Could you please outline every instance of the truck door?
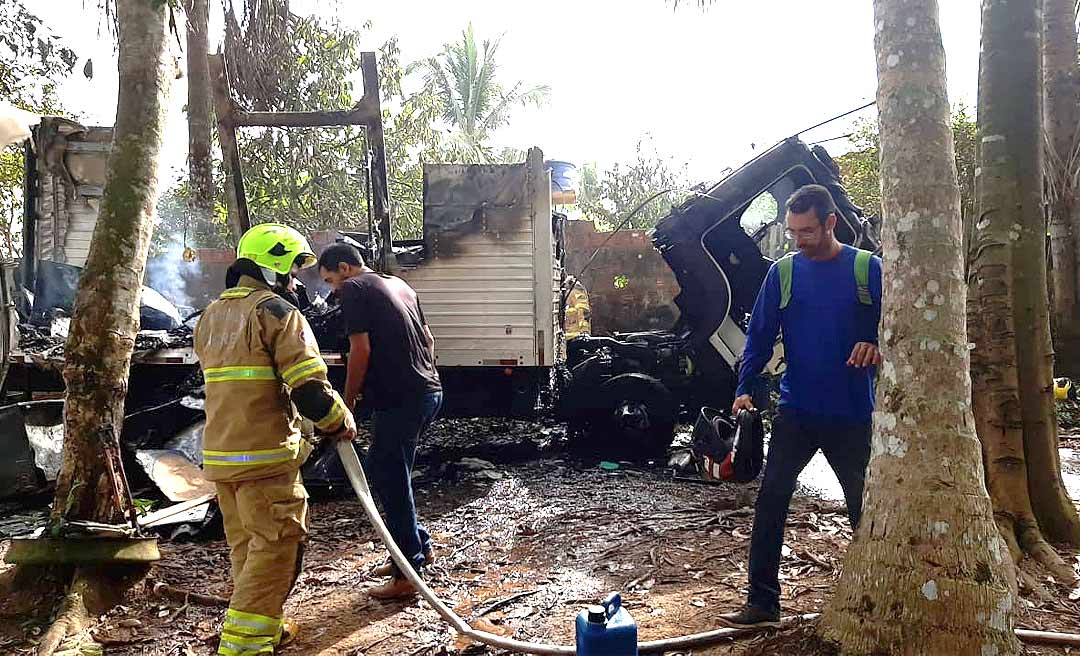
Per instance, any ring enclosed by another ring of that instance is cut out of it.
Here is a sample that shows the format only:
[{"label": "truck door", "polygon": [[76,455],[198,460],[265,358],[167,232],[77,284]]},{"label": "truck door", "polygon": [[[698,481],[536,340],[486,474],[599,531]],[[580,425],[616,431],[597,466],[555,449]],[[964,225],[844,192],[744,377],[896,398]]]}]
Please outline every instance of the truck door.
[{"label": "truck door", "polygon": [[[729,365],[734,367],[741,355],[746,343],[746,332],[757,295],[773,261],[787,252],[789,245],[783,235],[784,227],[783,209],[788,196],[801,186],[815,180],[803,169],[796,167],[785,172],[771,184],[738,207],[727,217],[719,221],[701,236],[701,245],[727,285],[727,311],[723,314],[719,324],[709,337],[709,342]],[[768,369],[776,374],[782,365],[782,345],[778,342]]]}]

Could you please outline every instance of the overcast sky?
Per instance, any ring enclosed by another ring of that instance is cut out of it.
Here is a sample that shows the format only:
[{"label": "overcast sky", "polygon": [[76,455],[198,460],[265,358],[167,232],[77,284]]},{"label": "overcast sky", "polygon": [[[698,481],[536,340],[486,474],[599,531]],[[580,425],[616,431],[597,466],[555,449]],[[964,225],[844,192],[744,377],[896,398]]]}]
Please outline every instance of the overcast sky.
[{"label": "overcast sky", "polygon": [[[872,100],[876,91],[871,0],[718,0],[705,12],[688,0],[676,11],[666,0],[580,0],[575,3],[525,3],[500,0],[398,0],[382,3],[293,0],[293,11],[318,13],[357,28],[370,21],[368,49],[374,50],[389,37],[397,36],[405,63],[437,53],[443,43],[456,39],[471,20],[478,38],[503,37],[499,58],[501,79],[551,85],[550,105],[516,112],[512,125],[496,134],[497,144],[517,147],[540,146],[548,158],[606,165],[631,158],[636,142],[649,133],[660,152],[687,164],[694,179],[715,179],[724,167],[741,164],[758,150],[800,130]],[[101,23],[96,0],[38,0],[27,4],[83,58],[93,57],[95,75],[91,82],[81,76],[83,61],[61,91],[65,106],[80,112],[85,122],[108,125],[114,121],[117,83],[113,44]],[[942,0],[942,23],[947,56],[950,100],[975,105],[979,43],[979,3],[975,0]],[[186,129],[182,109],[186,96],[185,80],[174,84],[166,163],[172,175],[180,174],[186,147]],[[851,119],[836,122],[803,136],[810,141],[842,135],[851,130]],[[220,8],[211,0],[212,22],[220,24]],[[858,115],[873,119],[873,109]],[[829,147],[841,151],[842,142]]]}]

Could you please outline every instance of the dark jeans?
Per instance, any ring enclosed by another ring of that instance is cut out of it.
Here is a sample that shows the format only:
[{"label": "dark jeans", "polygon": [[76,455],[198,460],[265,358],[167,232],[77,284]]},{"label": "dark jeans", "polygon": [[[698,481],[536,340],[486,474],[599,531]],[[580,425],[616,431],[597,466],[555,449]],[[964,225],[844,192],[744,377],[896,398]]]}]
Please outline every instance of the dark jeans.
[{"label": "dark jeans", "polygon": [[841,484],[852,526],[857,526],[861,515],[863,490],[870,449],[871,424],[836,421],[818,417],[809,417],[781,408],[773,422],[763,480],[757,497],[749,560],[749,603],[764,610],[779,611],[780,587],[778,578],[786,521],[790,503],[799,475],[820,448]]},{"label": "dark jeans", "polygon": [[[417,519],[411,476],[418,443],[424,432],[438,414],[443,402],[443,392],[437,391],[399,401],[395,407],[374,411],[372,423],[373,440],[364,463],[366,473],[383,507],[385,523],[396,544],[419,572],[425,560],[424,555],[431,547],[430,535]],[[393,564],[394,574],[399,577],[401,571]]]}]

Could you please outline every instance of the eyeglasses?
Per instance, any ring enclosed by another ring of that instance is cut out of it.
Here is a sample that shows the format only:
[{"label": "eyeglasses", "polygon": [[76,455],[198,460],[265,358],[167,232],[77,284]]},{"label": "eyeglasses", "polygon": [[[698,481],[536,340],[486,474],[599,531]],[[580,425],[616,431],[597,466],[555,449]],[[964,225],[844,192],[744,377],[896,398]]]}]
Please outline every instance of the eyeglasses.
[{"label": "eyeglasses", "polygon": [[818,235],[820,230],[819,228],[803,228],[796,231],[789,228],[784,230],[784,234],[787,239],[794,239],[797,237],[808,238],[812,238]]}]

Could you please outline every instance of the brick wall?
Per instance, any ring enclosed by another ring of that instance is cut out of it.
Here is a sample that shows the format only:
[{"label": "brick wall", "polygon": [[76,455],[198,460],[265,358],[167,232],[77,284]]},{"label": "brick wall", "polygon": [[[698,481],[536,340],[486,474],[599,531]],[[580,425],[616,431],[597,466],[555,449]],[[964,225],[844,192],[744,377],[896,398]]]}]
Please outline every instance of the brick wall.
[{"label": "brick wall", "polygon": [[641,230],[624,230],[611,236],[608,232],[598,232],[591,221],[568,221],[566,231],[567,267],[570,274],[577,275],[596,249],[610,236],[609,240],[581,278],[589,293],[592,316],[592,333],[598,335],[611,333],[670,328],[676,320],[678,313],[673,300],[680,290],[671,270],[653,247],[648,233]]}]

